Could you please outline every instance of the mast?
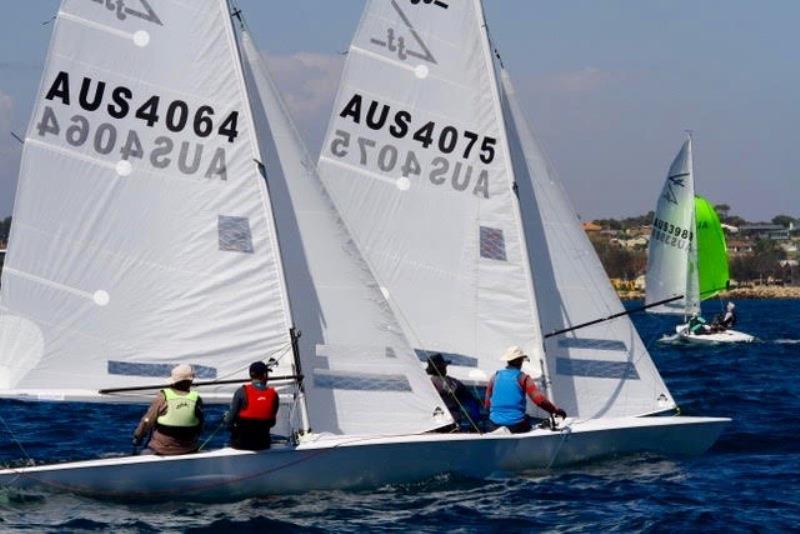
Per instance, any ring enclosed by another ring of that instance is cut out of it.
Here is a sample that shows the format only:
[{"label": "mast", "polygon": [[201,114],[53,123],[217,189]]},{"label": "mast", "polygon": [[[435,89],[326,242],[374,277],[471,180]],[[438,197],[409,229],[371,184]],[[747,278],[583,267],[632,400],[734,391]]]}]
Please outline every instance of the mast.
[{"label": "mast", "polygon": [[688,269],[686,281],[685,301],[686,307],[684,317],[685,320],[694,313],[699,313],[700,307],[698,260],[697,235],[696,213],[695,204],[695,180],[693,164],[693,137],[691,131],[687,131],[687,160],[689,176],[689,181],[691,185],[691,194],[689,198],[690,206],[690,231],[694,234],[693,238],[689,240]]},{"label": "mast", "polygon": [[[258,135],[252,113],[252,104],[245,80],[243,62],[240,48],[233,19],[238,19],[243,28],[244,26],[241,11],[233,6],[232,0],[221,0],[229,14],[228,36],[232,39],[232,46],[236,55],[237,80],[240,85],[247,109],[246,118],[253,133],[251,146],[259,172],[263,180],[260,189],[266,218],[271,221],[273,230],[270,243],[277,261],[278,275],[282,283],[281,288],[282,305],[290,322],[287,329],[290,337],[297,383],[298,391],[297,398],[301,411],[302,433],[307,433],[309,429],[309,423],[308,410],[304,392],[297,340],[300,334],[295,327],[287,287],[283,257],[280,250],[277,223],[269,192],[269,183],[266,173],[263,156],[257,139]],[[268,210],[267,204],[273,209]]]}]

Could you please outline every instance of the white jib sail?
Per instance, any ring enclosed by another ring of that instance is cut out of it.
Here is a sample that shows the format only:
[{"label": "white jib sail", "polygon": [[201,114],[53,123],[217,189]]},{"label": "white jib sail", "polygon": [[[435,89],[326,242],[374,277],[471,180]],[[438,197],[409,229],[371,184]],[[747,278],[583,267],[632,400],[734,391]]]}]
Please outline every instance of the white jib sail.
[{"label": "white jib sail", "polygon": [[237,47],[225,0],[112,2],[65,0],[59,12],[24,147],[9,250],[3,275],[0,321],[0,388],[6,396],[20,389],[54,391],[54,398],[82,397],[86,390],[163,382],[174,363],[192,364],[201,380],[245,376],[250,362],[288,354],[280,362],[291,364],[289,329],[292,325],[269,197],[256,161],[260,160]]},{"label": "white jib sail", "polygon": [[[549,333],[624,311],[564,189],[540,148],[522,113],[508,74],[502,69],[502,90],[509,140],[536,290],[543,333]],[[671,409],[676,405],[628,316],[616,319],[548,338],[545,344],[552,398],[571,415],[588,418],[642,415]]]},{"label": "white jib sail", "polygon": [[450,415],[410,347],[375,281],[338,215],[321,182],[280,96],[249,34],[243,31],[242,43],[257,96],[252,99],[261,103],[262,109],[254,108],[260,133],[271,195],[275,202],[275,211],[295,320],[302,333],[300,344],[311,427],[315,431],[351,434],[398,434],[424,432],[452,423]]},{"label": "white jib sail", "polygon": [[497,358],[508,345],[520,345],[538,361],[543,353],[539,323],[516,199],[512,187],[514,181],[480,1],[415,2],[369,1],[349,52],[328,133],[320,155],[319,174],[421,359],[429,351],[441,351],[452,361],[451,372],[459,378],[482,380],[503,365]]},{"label": "white jib sail", "polygon": [[683,295],[684,298],[648,310],[653,313],[676,314],[681,315],[694,313],[699,310],[699,286],[696,265],[694,209],[694,186],[691,138],[685,141],[670,167],[667,178],[657,204],[648,251],[648,259],[646,275],[646,303],[650,304],[674,297]]}]

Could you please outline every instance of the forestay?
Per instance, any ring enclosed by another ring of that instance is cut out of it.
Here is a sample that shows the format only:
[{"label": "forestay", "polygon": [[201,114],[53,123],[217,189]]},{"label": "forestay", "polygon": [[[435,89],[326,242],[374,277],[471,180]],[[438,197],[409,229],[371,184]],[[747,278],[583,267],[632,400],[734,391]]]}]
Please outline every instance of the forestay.
[{"label": "forestay", "polygon": [[423,359],[427,351],[441,351],[455,363],[450,369],[457,377],[482,379],[502,365],[497,359],[508,345],[521,345],[538,361],[542,356],[542,344],[525,243],[513,188],[513,178],[491,55],[485,32],[481,5],[479,0],[422,2],[405,0],[369,1],[349,51],[329,130],[320,157],[320,173],[328,191],[396,313],[406,333]]},{"label": "forestay", "polygon": [[242,43],[252,79],[254,110],[266,166],[267,179],[273,200],[296,323],[302,333],[300,344],[311,426],[312,430],[351,434],[395,434],[425,432],[452,422],[440,398],[411,349],[369,270],[347,232],[324,188],[263,62],[248,33],[243,31]]},{"label": "forestay", "polygon": [[24,147],[9,250],[3,275],[0,326],[0,387],[7,396],[20,389],[51,389],[59,399],[102,387],[129,386],[162,382],[174,363],[191,363],[202,380],[245,375],[249,362],[288,354],[280,363],[291,363],[289,330],[292,325],[269,198],[257,162],[263,161],[257,146],[234,34],[225,0],[106,2],[86,0],[64,0],[59,12]]},{"label": "forestay", "polygon": [[683,299],[649,309],[652,313],[679,314],[691,314],[699,311],[697,259],[694,213],[694,185],[691,138],[685,141],[670,167],[667,178],[657,205],[648,251],[648,261],[646,275],[646,305],[674,297],[684,295]]},{"label": "forestay", "polygon": [[[581,226],[578,217],[563,188],[541,150],[525,120],[507,72],[502,70],[502,94],[509,141],[519,193],[519,197],[543,331],[548,333],[624,311],[593,248]],[[590,418],[649,414],[674,408],[675,404],[629,317],[621,318],[548,338],[545,345],[552,398],[571,415]]]}]

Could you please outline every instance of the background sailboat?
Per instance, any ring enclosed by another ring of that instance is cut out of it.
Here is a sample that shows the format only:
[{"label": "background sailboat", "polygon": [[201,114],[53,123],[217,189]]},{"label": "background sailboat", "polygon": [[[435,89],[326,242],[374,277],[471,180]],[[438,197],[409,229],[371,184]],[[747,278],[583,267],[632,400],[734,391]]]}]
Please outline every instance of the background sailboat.
[{"label": "background sailboat", "polygon": [[[700,302],[715,296],[728,287],[729,277],[727,250],[724,234],[718,217],[713,207],[706,199],[695,194],[695,186],[692,155],[692,138],[688,137],[670,167],[666,181],[658,201],[648,252],[648,261],[646,273],[646,305],[677,297],[682,297],[665,304],[648,308],[651,313],[683,315],[684,319],[700,312]],[[752,342],[753,336],[732,330],[727,330],[707,335],[692,335],[683,323],[675,328],[681,339],[702,343],[733,342]]]}]

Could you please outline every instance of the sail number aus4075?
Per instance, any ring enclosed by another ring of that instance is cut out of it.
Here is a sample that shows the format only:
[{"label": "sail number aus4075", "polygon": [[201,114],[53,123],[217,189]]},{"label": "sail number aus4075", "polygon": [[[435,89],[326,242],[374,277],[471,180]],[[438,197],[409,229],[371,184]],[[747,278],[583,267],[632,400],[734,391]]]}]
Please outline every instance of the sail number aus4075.
[{"label": "sail number aus4075", "polygon": [[403,139],[409,137],[420,144],[424,149],[433,149],[445,155],[457,154],[467,161],[477,155],[483,164],[490,164],[496,156],[497,139],[467,130],[461,130],[451,125],[441,126],[433,121],[428,121],[420,126],[415,123],[412,113],[406,110],[392,110],[391,106],[373,100],[365,103],[363,96],[356,92],[339,114],[339,118],[352,120],[357,125],[363,124],[375,131],[386,129],[394,139]]}]

